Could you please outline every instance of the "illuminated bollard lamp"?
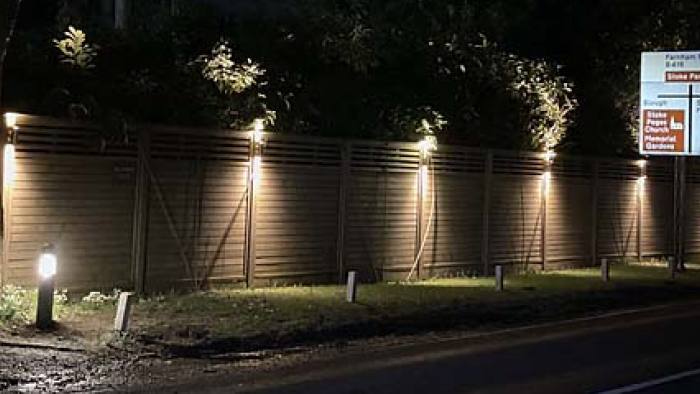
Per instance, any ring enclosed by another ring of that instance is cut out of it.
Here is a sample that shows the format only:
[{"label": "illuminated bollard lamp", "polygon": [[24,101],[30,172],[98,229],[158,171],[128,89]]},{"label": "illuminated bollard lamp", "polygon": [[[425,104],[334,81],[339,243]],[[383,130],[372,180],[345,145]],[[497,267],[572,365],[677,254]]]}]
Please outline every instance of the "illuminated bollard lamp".
[{"label": "illuminated bollard lamp", "polygon": [[56,250],[54,245],[48,243],[43,246],[39,259],[38,274],[39,272],[39,282],[37,298],[37,308],[36,325],[38,329],[45,330],[53,327],[53,309],[55,282],[55,277],[57,269],[57,263]]}]

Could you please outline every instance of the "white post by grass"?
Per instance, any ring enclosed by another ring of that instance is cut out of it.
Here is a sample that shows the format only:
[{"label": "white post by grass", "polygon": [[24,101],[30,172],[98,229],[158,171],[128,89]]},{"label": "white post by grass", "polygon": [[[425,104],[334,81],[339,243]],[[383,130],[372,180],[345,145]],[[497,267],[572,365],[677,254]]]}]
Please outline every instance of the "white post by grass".
[{"label": "white post by grass", "polygon": [[504,276],[503,269],[502,265],[496,265],[495,268],[495,287],[497,291],[503,291],[504,287]]},{"label": "white post by grass", "polygon": [[669,275],[670,279],[675,279],[676,267],[676,260],[674,256],[670,256],[672,257],[669,257],[668,262]]},{"label": "white post by grass", "polygon": [[347,281],[347,291],[346,298],[347,302],[351,303],[355,303],[356,299],[357,285],[357,278],[356,271],[352,270],[348,272]]},{"label": "white post by grass", "polygon": [[134,293],[128,292],[123,292],[119,295],[117,311],[115,321],[115,330],[122,333],[128,331],[130,311],[132,302],[134,297]]},{"label": "white post by grass", "polygon": [[601,261],[601,277],[603,282],[609,282],[610,280],[610,266],[607,258],[602,258]]}]

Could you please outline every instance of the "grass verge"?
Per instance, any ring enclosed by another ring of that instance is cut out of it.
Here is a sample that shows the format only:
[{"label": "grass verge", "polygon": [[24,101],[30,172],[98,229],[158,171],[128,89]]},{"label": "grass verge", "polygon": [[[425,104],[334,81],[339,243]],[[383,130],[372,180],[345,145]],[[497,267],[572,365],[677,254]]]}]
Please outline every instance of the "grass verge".
[{"label": "grass verge", "polygon": [[597,269],[569,270],[509,277],[506,281],[506,291],[495,292],[492,278],[472,279],[439,279],[409,284],[375,284],[360,286],[358,290],[358,302],[352,305],[344,301],[345,289],[339,286],[289,287],[252,290],[219,289],[200,293],[164,296],[141,301],[134,312],[134,332],[142,341],[163,346],[173,355],[198,356],[237,351],[247,351],[392,334],[410,334],[424,331],[461,328],[470,329],[494,329],[594,314],[621,308],[638,307],[700,296],[700,271],[686,271],[674,281],[668,281],[668,272],[665,268],[645,266],[619,266],[612,269],[612,282],[602,283]]},{"label": "grass verge", "polygon": [[[597,269],[570,270],[515,276],[506,279],[506,291],[495,292],[492,278],[470,279],[438,279],[414,283],[361,285],[358,290],[358,302],[354,304],[345,303],[345,289],[341,286],[286,287],[249,290],[222,288],[187,294],[166,294],[140,300],[133,308],[132,333],[128,338],[131,344],[153,346],[171,355],[197,357],[229,352],[258,350],[394,334],[410,334],[433,330],[458,329],[488,330],[600,313],[616,309],[644,306],[700,297],[700,270],[688,270],[670,282],[666,268],[647,266],[617,266],[612,269],[612,282],[602,283]],[[57,308],[58,321],[72,335],[99,341],[112,337],[110,331],[114,315],[113,301],[108,298],[87,297],[74,301],[64,300]],[[30,323],[33,309],[33,292],[24,291],[18,301],[6,296],[0,298],[0,334]],[[3,310],[13,310],[13,314],[3,314]]]}]

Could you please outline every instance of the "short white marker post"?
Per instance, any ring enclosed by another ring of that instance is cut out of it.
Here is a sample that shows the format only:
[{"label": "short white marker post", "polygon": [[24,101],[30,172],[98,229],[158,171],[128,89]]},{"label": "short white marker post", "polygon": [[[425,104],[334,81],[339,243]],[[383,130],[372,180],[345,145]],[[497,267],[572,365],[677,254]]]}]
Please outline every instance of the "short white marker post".
[{"label": "short white marker post", "polygon": [[348,271],[347,282],[347,291],[346,298],[347,302],[352,303],[356,303],[357,283],[357,276],[356,271],[352,270]]},{"label": "short white marker post", "polygon": [[673,256],[669,257],[668,262],[669,275],[670,279],[675,279],[676,267],[676,263],[675,258],[676,257]]},{"label": "short white marker post", "polygon": [[601,277],[603,282],[609,282],[610,280],[610,266],[607,258],[602,258],[601,261]]},{"label": "short white marker post", "polygon": [[495,268],[495,287],[497,291],[503,291],[504,287],[504,280],[503,267],[500,265],[496,265]]},{"label": "short white marker post", "polygon": [[122,333],[128,331],[129,319],[130,314],[131,306],[133,299],[134,293],[128,292],[122,292],[119,296],[118,303],[117,312],[115,320],[115,331]]}]

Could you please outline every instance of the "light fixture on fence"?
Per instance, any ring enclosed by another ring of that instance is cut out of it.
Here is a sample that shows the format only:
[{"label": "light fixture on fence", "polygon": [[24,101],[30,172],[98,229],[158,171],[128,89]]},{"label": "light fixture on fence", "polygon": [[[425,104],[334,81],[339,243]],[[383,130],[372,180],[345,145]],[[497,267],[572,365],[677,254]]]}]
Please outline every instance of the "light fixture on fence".
[{"label": "light fixture on fence", "polygon": [[16,113],[10,112],[6,113],[5,114],[5,124],[8,130],[16,131],[18,129],[17,122],[20,115]]},{"label": "light fixture on fence", "polygon": [[437,138],[432,135],[426,135],[418,144],[419,151],[422,159],[427,161],[431,156],[433,151],[437,150]]},{"label": "light fixture on fence", "polygon": [[549,149],[543,154],[543,159],[545,162],[545,164],[549,166],[550,165],[553,163],[555,156],[556,158],[556,153],[553,151]]},{"label": "light fixture on fence", "polygon": [[264,131],[265,120],[261,118],[258,118],[254,120],[249,136],[250,136],[250,160],[251,170],[250,175],[252,181],[259,181],[261,171],[262,151],[265,144]]},{"label": "light fixture on fence", "polygon": [[9,112],[4,114],[6,130],[5,138],[6,136],[3,159],[4,157],[3,166],[4,169],[3,174],[3,187],[5,188],[13,186],[15,175],[15,148],[14,143],[18,129],[17,122],[20,115],[16,113]]},{"label": "light fixture on fence", "polygon": [[252,128],[250,132],[250,139],[252,144],[257,148],[261,148],[265,144],[264,137],[264,128],[265,120],[261,118],[258,118],[253,121]]},{"label": "light fixture on fence", "polygon": [[37,307],[36,326],[40,329],[50,329],[53,325],[53,303],[55,284],[55,278],[57,271],[57,258],[55,246],[47,242],[42,248],[38,263],[39,284],[37,294]]},{"label": "light fixture on fence", "polygon": [[550,186],[551,180],[551,169],[555,156],[556,158],[556,154],[553,150],[548,149],[543,155],[542,157],[544,161],[544,171],[542,177],[542,193],[545,195],[549,193]]}]

